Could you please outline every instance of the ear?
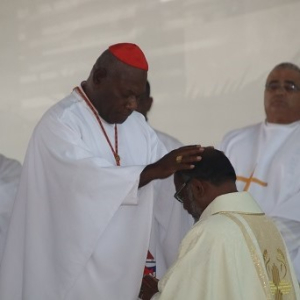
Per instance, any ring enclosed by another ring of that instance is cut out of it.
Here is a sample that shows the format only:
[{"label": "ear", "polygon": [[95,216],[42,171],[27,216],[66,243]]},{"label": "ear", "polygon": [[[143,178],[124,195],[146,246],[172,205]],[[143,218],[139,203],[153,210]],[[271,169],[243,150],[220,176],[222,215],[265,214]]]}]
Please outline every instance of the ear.
[{"label": "ear", "polygon": [[205,182],[200,180],[198,180],[194,178],[193,180],[192,178],[192,185],[194,197],[196,199],[201,199],[205,195],[206,189]]},{"label": "ear", "polygon": [[147,111],[150,111],[153,101],[153,98],[151,97],[149,97],[147,101],[146,107]]},{"label": "ear", "polygon": [[93,71],[93,78],[92,76],[94,84],[100,84],[103,79],[107,76],[107,70],[104,68],[95,67]]}]

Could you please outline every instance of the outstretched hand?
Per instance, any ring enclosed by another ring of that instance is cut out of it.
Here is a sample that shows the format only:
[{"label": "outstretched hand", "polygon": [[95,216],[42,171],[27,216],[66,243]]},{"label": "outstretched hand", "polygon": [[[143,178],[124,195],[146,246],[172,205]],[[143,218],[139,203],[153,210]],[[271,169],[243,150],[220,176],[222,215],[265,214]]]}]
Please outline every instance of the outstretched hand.
[{"label": "outstretched hand", "polygon": [[193,163],[201,160],[201,154],[204,150],[204,148],[198,145],[191,145],[189,146],[184,146],[172,151],[153,164],[147,166],[142,172],[140,178],[140,187],[144,186],[151,181],[155,179],[163,179],[169,177],[177,171],[182,170],[192,169],[194,167]]}]

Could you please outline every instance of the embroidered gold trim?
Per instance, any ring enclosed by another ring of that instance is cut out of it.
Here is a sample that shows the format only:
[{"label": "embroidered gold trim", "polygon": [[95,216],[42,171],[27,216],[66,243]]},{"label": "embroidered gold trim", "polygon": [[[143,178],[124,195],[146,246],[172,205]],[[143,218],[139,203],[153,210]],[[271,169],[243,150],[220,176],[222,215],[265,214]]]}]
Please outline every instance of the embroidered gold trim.
[{"label": "embroidered gold trim", "polygon": [[244,237],[251,255],[251,256],[259,278],[267,300],[271,300],[272,298],[270,291],[269,281],[266,277],[266,275],[261,264],[260,260],[255,247],[251,239],[249,234],[240,220],[235,216],[234,216],[229,212],[219,212],[219,213],[228,217],[229,218],[238,225]]},{"label": "embroidered gold trim", "polygon": [[224,214],[228,213],[233,214],[237,213],[235,214],[248,215],[257,215],[257,216],[261,215],[265,215],[265,213],[251,213],[236,211],[219,211],[221,212],[217,212],[211,215],[215,215],[221,213],[219,214]]},{"label": "embroidered gold trim", "polygon": [[283,295],[286,295],[290,293],[292,289],[292,285],[285,279],[288,271],[287,267],[287,263],[283,252],[279,249],[277,249],[277,255],[276,257],[277,261],[281,263],[280,267],[280,271],[278,267],[274,262],[272,266],[270,266],[270,258],[267,250],[264,251],[263,256],[265,263],[266,268],[268,272],[270,272],[272,276],[272,280],[269,281],[272,296],[273,295],[275,295],[275,299],[277,300],[281,300],[283,299]]}]

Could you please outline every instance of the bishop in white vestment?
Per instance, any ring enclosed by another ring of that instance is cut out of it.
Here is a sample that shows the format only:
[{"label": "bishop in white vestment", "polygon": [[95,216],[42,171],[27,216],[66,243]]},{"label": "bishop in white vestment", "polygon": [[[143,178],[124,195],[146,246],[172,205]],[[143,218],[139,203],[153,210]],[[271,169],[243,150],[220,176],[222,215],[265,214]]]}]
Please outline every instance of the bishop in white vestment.
[{"label": "bishop in white vestment", "polygon": [[[149,250],[153,257],[146,265],[145,274],[150,273],[160,279],[171,265],[175,261],[180,243],[187,232],[192,226],[194,221],[192,217],[183,209],[181,204],[174,201],[175,188],[173,175],[159,182],[159,186],[156,190],[157,192],[155,197],[153,222],[151,234]],[[145,119],[148,121],[148,115],[153,103],[153,99],[151,96],[151,89],[149,81],[147,81],[145,91],[139,100],[136,111],[137,111],[144,115]],[[181,142],[175,138],[161,131],[154,129],[159,139],[163,144],[168,152],[183,146]],[[155,264],[155,274],[152,274],[154,262]],[[170,229],[174,233],[170,234]],[[148,265],[150,266],[150,272],[149,270]]]},{"label": "bishop in white vestment", "polygon": [[[146,82],[148,65],[143,53],[137,45],[126,43],[111,46],[101,54],[93,67],[89,77],[68,96],[49,109],[35,128],[28,147],[19,188],[14,207],[0,271],[0,300],[132,300],[138,297],[139,290],[149,244],[153,216],[154,188],[156,180],[170,176],[177,170],[188,167],[191,161],[199,160],[200,147],[190,146],[165,155],[166,151],[155,133],[145,121],[144,117],[134,111],[138,97],[142,94]],[[183,159],[184,155],[188,159],[186,164]]]}]

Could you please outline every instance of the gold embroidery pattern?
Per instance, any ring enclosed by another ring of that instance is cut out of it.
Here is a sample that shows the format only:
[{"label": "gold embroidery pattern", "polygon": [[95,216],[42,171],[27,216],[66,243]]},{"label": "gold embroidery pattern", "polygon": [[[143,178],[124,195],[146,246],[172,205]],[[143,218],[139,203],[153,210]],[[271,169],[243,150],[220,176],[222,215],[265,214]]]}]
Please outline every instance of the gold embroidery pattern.
[{"label": "gold embroidery pattern", "polygon": [[270,281],[270,286],[271,294],[274,295],[276,300],[281,300],[283,299],[283,295],[285,295],[289,294],[292,288],[292,286],[285,278],[287,274],[287,265],[285,257],[283,253],[280,249],[277,249],[277,254],[276,259],[278,263],[279,261],[279,266],[277,266],[274,262],[272,266],[271,265],[271,260],[270,258],[267,250],[264,250],[263,256],[266,268],[269,275],[269,277],[273,279],[273,281]]},{"label": "gold embroidery pattern", "polygon": [[219,213],[226,216],[229,218],[238,225],[244,237],[251,255],[252,260],[256,269],[258,275],[267,300],[271,300],[272,298],[270,292],[268,281],[266,277],[266,273],[264,271],[260,260],[255,247],[253,243],[249,234],[242,223],[237,217],[232,214],[225,212],[221,212]]},{"label": "gold embroidery pattern", "polygon": [[212,214],[212,215],[221,214],[235,213],[236,214],[242,215],[257,216],[263,216],[266,214],[264,213],[252,213],[237,211],[219,211],[217,212]]}]

